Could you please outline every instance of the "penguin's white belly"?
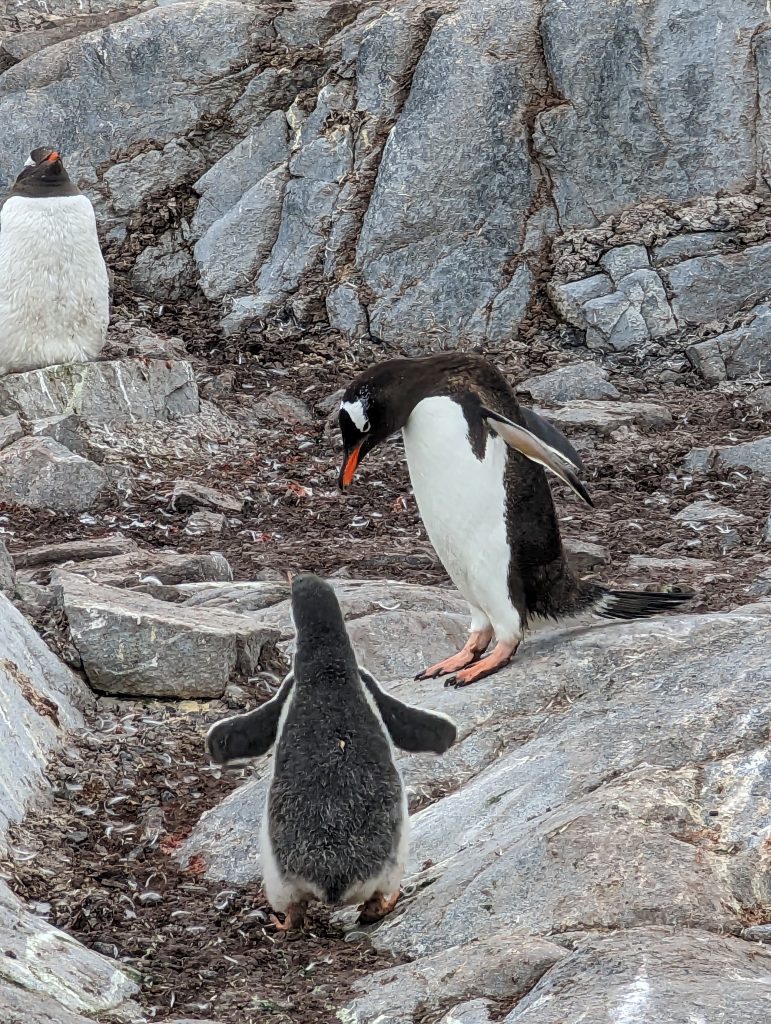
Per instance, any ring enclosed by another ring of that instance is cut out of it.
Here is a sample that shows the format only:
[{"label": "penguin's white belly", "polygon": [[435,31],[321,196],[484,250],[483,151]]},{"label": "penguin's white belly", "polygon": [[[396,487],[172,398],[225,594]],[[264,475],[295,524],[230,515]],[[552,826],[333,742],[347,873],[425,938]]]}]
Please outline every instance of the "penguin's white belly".
[{"label": "penguin's white belly", "polygon": [[109,317],[109,292],[107,271],[98,241],[94,211],[88,198],[82,195],[48,199],[13,196],[6,202],[0,215],[0,373],[29,369],[61,363],[86,361],[97,356],[105,340]]},{"label": "penguin's white belly", "polygon": [[472,628],[481,628],[489,620],[500,639],[510,632],[519,633],[519,617],[511,603],[508,584],[510,552],[506,531],[506,505],[505,476],[507,449],[504,440],[488,436],[484,459],[478,459],[471,446],[466,419],[459,404],[446,397],[432,397],[423,400],[414,409],[403,431],[405,449],[413,488],[421,516],[429,538],[450,577],[472,606]]}]

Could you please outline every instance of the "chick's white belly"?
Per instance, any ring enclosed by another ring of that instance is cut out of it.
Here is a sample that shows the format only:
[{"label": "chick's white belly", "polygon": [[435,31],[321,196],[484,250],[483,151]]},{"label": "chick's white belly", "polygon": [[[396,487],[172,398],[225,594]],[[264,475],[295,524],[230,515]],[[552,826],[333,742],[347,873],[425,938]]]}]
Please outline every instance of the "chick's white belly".
[{"label": "chick's white belly", "polygon": [[[466,419],[460,406],[449,398],[431,397],[417,404],[403,431],[406,454],[415,497],[429,538],[450,577],[475,610],[481,610],[499,635],[519,628],[518,617],[509,597],[508,578],[510,554],[506,531],[505,509],[506,499],[504,480],[507,452],[505,443],[498,437],[488,437],[483,461],[477,458],[469,441]],[[480,627],[478,615],[474,627]]]}]

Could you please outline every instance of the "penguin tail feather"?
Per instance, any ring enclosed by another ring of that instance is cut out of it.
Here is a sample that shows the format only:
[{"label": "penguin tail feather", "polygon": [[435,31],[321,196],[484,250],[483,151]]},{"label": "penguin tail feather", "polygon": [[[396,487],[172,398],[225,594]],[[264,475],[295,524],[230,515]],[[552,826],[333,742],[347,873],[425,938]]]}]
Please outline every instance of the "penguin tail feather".
[{"label": "penguin tail feather", "polygon": [[593,614],[605,618],[629,620],[643,618],[673,610],[694,597],[694,591],[684,586],[673,586],[672,591],[634,591],[616,590],[593,585],[589,609]]}]

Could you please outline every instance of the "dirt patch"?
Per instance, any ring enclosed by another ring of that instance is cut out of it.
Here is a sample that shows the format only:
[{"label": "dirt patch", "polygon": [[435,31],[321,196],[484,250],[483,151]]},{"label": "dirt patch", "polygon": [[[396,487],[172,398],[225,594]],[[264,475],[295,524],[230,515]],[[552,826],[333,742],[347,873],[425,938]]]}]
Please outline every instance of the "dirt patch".
[{"label": "dirt patch", "polygon": [[48,770],[54,789],[52,805],[32,815],[11,836],[13,862],[0,865],[15,892],[44,917],[90,947],[141,973],[141,1006],[154,1021],[183,1016],[210,1018],[221,1024],[252,1024],[267,1019],[278,1024],[327,1024],[351,997],[351,986],[359,977],[395,962],[373,950],[365,938],[349,943],[323,910],[314,913],[303,936],[280,935],[270,926],[266,901],[259,887],[228,886],[202,878],[205,866],[199,857],[181,869],[171,857],[203,812],[221,800],[244,779],[245,771],[223,771],[209,766],[203,753],[203,736],[210,723],[233,709],[220,702],[182,710],[173,704],[123,702],[100,700],[86,733]]}]

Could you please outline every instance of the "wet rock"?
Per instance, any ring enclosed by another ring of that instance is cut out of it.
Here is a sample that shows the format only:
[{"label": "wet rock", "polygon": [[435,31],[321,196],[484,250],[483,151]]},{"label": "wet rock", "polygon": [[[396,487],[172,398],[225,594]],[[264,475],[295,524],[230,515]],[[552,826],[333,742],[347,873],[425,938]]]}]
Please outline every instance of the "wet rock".
[{"label": "wet rock", "polygon": [[[609,5],[600,0],[580,0],[576,3],[547,0],[541,22],[543,47],[554,92],[563,100],[537,115],[533,142],[549,174],[563,230],[594,225],[650,196],[678,200],[722,191],[740,192],[752,187],[756,176],[753,34],[764,17],[753,0],[740,0],[733,8],[729,26],[722,0],[710,0],[684,9],[660,0],[652,7],[633,4]],[[696,139],[691,131],[693,110],[698,109],[700,130]],[[690,100],[683,104],[684,89]]]},{"label": "wet rock", "polygon": [[417,1011],[435,1013],[451,1002],[460,1002],[480,995],[499,1000],[521,998],[555,964],[567,955],[565,950],[551,941],[536,938],[497,934],[450,950],[438,955],[425,957],[413,963],[381,971],[354,985],[355,998],[349,1009],[352,1024],[363,1024],[375,1021],[385,1008],[391,1016],[410,1022],[415,1019]]},{"label": "wet rock", "polygon": [[[59,745],[65,732],[83,725],[80,710],[89,698],[87,688],[54,655],[9,600],[0,593],[0,705],[3,709],[0,719],[0,799],[0,851],[5,850],[5,836],[8,824],[22,819],[26,803],[43,788],[44,772],[49,754]],[[0,895],[4,887],[0,881]]]},{"label": "wet rock", "polygon": [[758,373],[762,375],[771,374],[771,307],[766,305],[757,307],[752,323],[690,346],[685,351],[692,365],[708,383],[717,383],[722,380],[739,378]]},{"label": "wet rock", "polygon": [[650,265],[648,254],[644,247],[635,245],[626,245],[608,250],[600,259],[600,264],[618,286],[622,279],[635,270],[648,269]]},{"label": "wet rock", "polygon": [[181,583],[195,582],[232,581],[232,572],[226,559],[219,552],[201,553],[182,553],[160,550],[155,551],[138,549],[109,557],[103,557],[67,563],[66,568],[68,572],[84,576],[93,582],[113,587],[136,587],[145,582],[167,586],[174,586]]},{"label": "wet rock", "polygon": [[653,403],[583,401],[571,403],[558,409],[540,409],[536,410],[548,420],[563,428],[587,429],[603,434],[609,434],[620,428],[638,425],[653,428],[666,426],[672,423],[672,416],[667,408]]},{"label": "wet rock", "polygon": [[108,479],[103,469],[47,437],[24,437],[0,453],[0,501],[21,505],[36,509],[46,509],[62,512],[79,512],[90,508],[108,488]]},{"label": "wet rock", "polygon": [[675,514],[674,519],[687,525],[692,524],[699,525],[705,523],[737,523],[748,522],[750,517],[729,507],[710,500],[700,500],[691,503],[679,512]]},{"label": "wet rock", "polygon": [[736,254],[699,257],[681,262],[664,272],[672,296],[671,305],[678,322],[697,324],[728,319],[740,310],[748,309],[767,298],[769,277],[771,273],[771,241],[760,245],[751,246]]},{"label": "wet rock", "polygon": [[193,185],[200,198],[192,223],[192,230],[195,237],[200,237],[218,220],[234,207],[249,190],[288,159],[288,126],[283,111],[275,110],[234,148],[218,161]]},{"label": "wet rock", "polygon": [[609,295],[614,290],[612,281],[604,274],[597,275],[560,285],[549,284],[549,294],[552,302],[560,315],[569,323],[576,327],[586,328],[586,320],[583,311],[584,304],[591,300]]},{"label": "wet rock", "polygon": [[201,510],[192,514],[188,519],[184,529],[185,533],[192,536],[219,535],[223,530],[226,523],[225,516],[221,513],[212,512],[204,510]]},{"label": "wet rock", "polygon": [[568,537],[563,537],[563,546],[567,554],[569,562],[574,571],[580,575],[591,572],[603,565],[611,564],[611,557],[609,549],[603,545]]},{"label": "wet rock", "polygon": [[0,450],[4,449],[18,439],[24,435],[18,415],[14,414],[0,418]]},{"label": "wet rock", "polygon": [[104,558],[138,550],[138,545],[131,537],[120,534],[97,538],[92,538],[38,546],[14,554],[14,565],[18,570],[34,567],[62,564],[69,561],[82,561],[90,559]]},{"label": "wet rock", "polygon": [[155,149],[141,153],[126,163],[115,164],[106,171],[103,179],[110,190],[112,207],[117,213],[123,215],[136,211],[151,198],[170,192],[199,173],[205,164],[204,156],[195,150],[183,147],[174,140],[161,150]]},{"label": "wet rock", "polygon": [[241,512],[244,504],[242,500],[215,489],[187,479],[180,479],[174,482],[171,501],[172,507],[182,511],[192,509],[203,508],[236,514]]},{"label": "wet rock", "polygon": [[3,594],[10,598],[13,597],[16,588],[15,583],[15,569],[13,559],[8,550],[4,541],[0,537],[0,594]]},{"label": "wet rock", "polygon": [[212,224],[195,246],[195,257],[200,273],[200,285],[207,298],[216,299],[232,293],[248,291],[257,273],[276,243],[281,221],[283,199],[287,180],[287,165],[282,165],[267,174],[243,195],[230,210]]},{"label": "wet rock", "polygon": [[282,391],[274,391],[263,394],[255,403],[252,409],[252,414],[258,419],[270,422],[303,425],[313,424],[314,419],[312,413],[303,401]]},{"label": "wet rock", "polygon": [[0,413],[9,414],[16,412],[22,418],[32,420],[75,412],[89,423],[116,423],[158,419],[169,420],[199,412],[199,401],[192,366],[184,361],[152,360],[146,362],[127,360],[56,366],[0,378]]},{"label": "wet rock", "polygon": [[159,601],[145,595],[91,583],[79,576],[57,570],[51,582],[61,588],[63,608],[68,621],[71,640],[79,653],[88,682],[99,691],[116,694],[178,698],[208,698],[221,696],[231,678],[238,673],[249,675],[258,670],[262,658],[267,656],[279,634],[253,618],[209,609],[203,612]]},{"label": "wet rock", "polygon": [[736,1024],[756,1024],[764,1016],[768,1001],[768,973],[771,968],[771,953],[735,938],[712,934],[706,929],[678,933],[666,928],[642,928],[614,935],[594,935],[578,940],[576,951],[557,963],[503,1020],[504,1024],[560,1024],[581,1019],[582,1024],[605,1024],[610,1020],[643,1021],[647,1024],[686,1024],[699,1018],[704,1021],[730,1020]]},{"label": "wet rock", "polygon": [[528,378],[517,387],[517,391],[529,393],[536,402],[558,405],[578,400],[616,399],[620,397],[620,393],[608,380],[608,372],[594,362],[577,362],[557,369],[549,373]]}]

